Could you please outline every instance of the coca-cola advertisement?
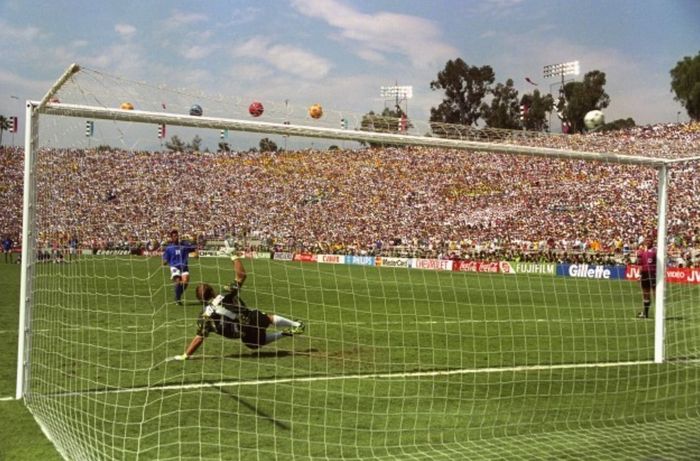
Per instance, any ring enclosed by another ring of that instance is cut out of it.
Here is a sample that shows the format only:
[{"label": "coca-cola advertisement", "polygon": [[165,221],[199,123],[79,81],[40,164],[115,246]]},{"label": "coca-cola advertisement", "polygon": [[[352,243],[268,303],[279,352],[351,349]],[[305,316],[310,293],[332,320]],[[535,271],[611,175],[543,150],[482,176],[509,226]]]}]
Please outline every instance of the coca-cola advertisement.
[{"label": "coca-cola advertisement", "polygon": [[460,260],[458,261],[454,261],[453,266],[453,271],[466,272],[495,273],[501,272],[500,264],[499,262],[489,261]]},{"label": "coca-cola advertisement", "polygon": [[470,261],[464,260],[457,260],[459,261],[454,261],[453,266],[453,271],[466,272],[478,272],[479,265],[477,261],[469,260]]},{"label": "coca-cola advertisement", "polygon": [[312,254],[304,253],[295,253],[293,257],[294,262],[295,261],[310,262],[315,262],[316,260],[316,255]]}]

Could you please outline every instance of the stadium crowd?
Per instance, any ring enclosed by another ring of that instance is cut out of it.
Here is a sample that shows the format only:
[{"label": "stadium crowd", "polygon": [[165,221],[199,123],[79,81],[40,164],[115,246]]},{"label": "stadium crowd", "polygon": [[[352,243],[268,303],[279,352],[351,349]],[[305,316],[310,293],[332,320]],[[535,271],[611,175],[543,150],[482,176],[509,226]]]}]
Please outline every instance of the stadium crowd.
[{"label": "stadium crowd", "polygon": [[[597,261],[625,258],[656,225],[657,171],[650,167],[611,163],[534,157],[434,148],[403,148],[388,147],[356,150],[210,153],[146,152],[121,150],[101,151],[90,149],[41,149],[38,156],[37,213],[42,246],[65,246],[76,237],[81,248],[157,248],[173,227],[196,237],[199,242],[230,236],[259,248],[288,251],[474,258]],[[671,158],[700,156],[700,125],[696,123],[638,127],[610,133],[523,138],[519,144],[606,153]],[[669,250],[674,262],[700,265],[700,182],[697,162],[681,162],[672,167],[669,194]],[[0,163],[3,173],[0,183],[0,235],[20,241],[23,174],[23,150],[5,146],[0,149]]]}]

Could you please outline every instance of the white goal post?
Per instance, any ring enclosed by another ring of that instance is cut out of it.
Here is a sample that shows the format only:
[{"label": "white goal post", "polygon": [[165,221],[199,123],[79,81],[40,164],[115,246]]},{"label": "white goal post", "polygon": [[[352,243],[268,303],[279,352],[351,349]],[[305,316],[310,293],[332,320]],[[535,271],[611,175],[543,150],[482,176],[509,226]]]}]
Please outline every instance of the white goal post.
[{"label": "white goal post", "polygon": [[[73,117],[103,119],[154,124],[164,123],[170,125],[287,135],[353,141],[365,141],[412,146],[427,146],[556,158],[562,158],[653,166],[659,170],[658,243],[658,255],[657,270],[662,271],[665,266],[666,208],[667,204],[667,160],[610,153],[589,152],[521,146],[454,139],[446,139],[386,133],[379,133],[251,121],[129,110],[55,103],[50,102],[51,98],[72,75],[81,70],[77,64],[72,64],[40,102],[31,101],[27,103],[27,130],[25,136],[25,182],[24,186],[22,274],[17,383],[16,398],[21,399],[24,393],[24,373],[26,338],[26,332],[31,303],[29,286],[31,282],[33,241],[33,181],[35,140],[38,136],[37,120],[40,113]],[[654,362],[663,363],[664,313],[664,276],[657,277],[655,332],[655,349]]]},{"label": "white goal post", "polygon": [[[674,160],[606,152],[593,152],[521,145],[514,142],[487,142],[403,134],[373,132],[307,125],[265,122],[221,117],[196,116],[167,112],[159,112],[144,110],[131,110],[51,101],[53,96],[82,69],[73,63],[40,101],[27,101],[25,141],[21,276],[17,359],[16,399],[28,398],[31,393],[30,358],[32,346],[32,312],[35,301],[33,297],[33,285],[37,268],[37,231],[36,212],[37,152],[39,148],[40,115],[92,119],[153,125],[166,124],[170,126],[232,131],[345,141],[356,141],[397,146],[422,146],[469,151],[477,155],[488,153],[516,155],[561,160],[577,160],[653,168],[657,171],[658,184],[657,195],[657,269],[654,316],[654,363],[660,364],[668,361],[665,352],[666,302],[667,288],[664,274],[667,263],[667,214],[669,187],[669,167],[678,162],[696,160],[700,158]],[[392,374],[366,374],[374,379],[385,379]],[[169,389],[168,384],[155,386],[155,392]],[[416,375],[422,377],[432,373],[419,370]],[[313,381],[314,377],[305,377],[302,382]],[[183,386],[191,385],[193,389],[198,385],[184,382]],[[441,375],[450,376],[450,371],[443,371]],[[508,370],[519,371],[516,365]],[[353,379],[361,375],[349,374]],[[138,392],[151,390],[138,388]],[[98,394],[103,390],[90,390]],[[280,383],[287,383],[283,378]]]}]

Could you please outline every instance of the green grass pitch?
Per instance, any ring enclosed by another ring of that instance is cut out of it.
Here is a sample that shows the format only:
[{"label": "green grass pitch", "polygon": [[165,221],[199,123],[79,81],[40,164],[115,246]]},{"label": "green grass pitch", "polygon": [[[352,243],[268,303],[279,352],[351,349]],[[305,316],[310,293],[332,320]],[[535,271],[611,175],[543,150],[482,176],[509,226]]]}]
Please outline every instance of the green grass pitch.
[{"label": "green grass pitch", "polygon": [[[319,459],[694,459],[700,458],[700,302],[700,287],[668,285],[667,364],[652,364],[654,322],[634,319],[641,303],[639,285],[623,281],[580,280],[531,275],[471,274],[354,266],[246,260],[249,277],[242,294],[248,305],[307,322],[307,335],[284,339],[255,352],[238,342],[211,336],[193,359],[183,364],[165,359],[181,352],[193,335],[198,309],[191,286],[185,307],[173,305],[169,274],[157,258],[98,256],[67,264],[38,264],[33,316],[31,408],[50,431],[82,442],[67,446],[68,457],[91,459]],[[0,428],[0,459],[60,459],[20,402],[2,400],[0,407],[16,423]],[[14,396],[19,265],[0,265],[2,331],[9,346],[0,371],[0,397]],[[220,287],[233,279],[229,260],[201,258],[191,262],[192,285],[204,280]]]}]

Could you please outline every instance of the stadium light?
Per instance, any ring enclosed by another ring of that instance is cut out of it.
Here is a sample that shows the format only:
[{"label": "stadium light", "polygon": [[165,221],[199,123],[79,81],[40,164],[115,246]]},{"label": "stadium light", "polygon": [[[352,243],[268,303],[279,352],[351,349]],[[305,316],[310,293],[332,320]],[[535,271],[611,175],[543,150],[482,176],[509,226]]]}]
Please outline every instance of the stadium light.
[{"label": "stadium light", "polygon": [[396,107],[400,107],[399,105],[402,101],[406,103],[404,113],[407,114],[407,101],[413,97],[413,86],[400,86],[397,84],[393,86],[380,86],[380,95],[384,100],[386,104],[386,100],[393,100]]},{"label": "stadium light", "polygon": [[564,63],[548,65],[544,66],[543,70],[543,74],[544,78],[557,77],[561,76],[562,78],[567,75],[580,75],[580,68],[579,61],[572,61]]},{"label": "stadium light", "polygon": [[[556,82],[550,85],[550,94],[552,94],[552,90],[555,85],[560,85],[560,98],[562,98],[563,89],[566,82],[565,77],[569,75],[580,75],[580,65],[578,60],[572,61],[563,63],[547,65],[543,67],[543,78],[561,77],[561,82]],[[551,127],[551,111],[549,123]],[[562,123],[562,132],[563,128],[563,120]]]},{"label": "stadium light", "polygon": [[[579,61],[571,61],[564,63],[548,65],[543,67],[543,78],[561,77],[561,83],[562,89],[565,82],[565,76],[572,75],[580,75],[580,68]],[[550,85],[550,93],[553,86],[559,82]]]},{"label": "stadium light", "polygon": [[413,94],[412,86],[382,86],[380,89],[382,97],[386,99],[396,98],[400,100],[407,99],[411,99]]}]

